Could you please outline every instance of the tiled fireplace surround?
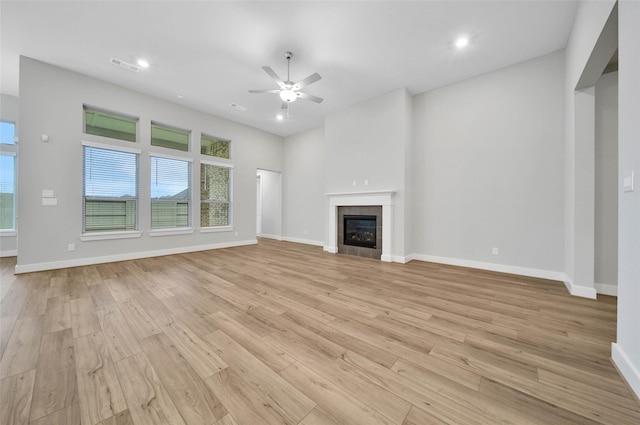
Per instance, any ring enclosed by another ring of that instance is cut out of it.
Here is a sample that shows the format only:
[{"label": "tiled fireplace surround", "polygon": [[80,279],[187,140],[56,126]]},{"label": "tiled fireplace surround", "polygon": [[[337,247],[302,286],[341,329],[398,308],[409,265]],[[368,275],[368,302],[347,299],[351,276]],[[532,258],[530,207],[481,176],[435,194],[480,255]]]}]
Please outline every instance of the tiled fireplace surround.
[{"label": "tiled fireplace surround", "polygon": [[[324,247],[325,251],[336,253],[342,253],[380,259],[387,262],[391,261],[391,254],[393,222],[393,198],[395,191],[386,190],[380,191],[331,193],[325,194],[329,199],[329,245]],[[377,215],[377,250],[346,246],[339,247],[343,234],[343,214],[350,214]],[[353,207],[363,207],[357,209]],[[368,207],[378,207],[373,209]]]},{"label": "tiled fireplace surround", "polygon": [[[338,206],[337,230],[338,238],[338,253],[359,256],[368,258],[381,259],[382,251],[382,206]],[[344,244],[344,215],[361,215],[376,216],[376,248],[371,248]]]}]

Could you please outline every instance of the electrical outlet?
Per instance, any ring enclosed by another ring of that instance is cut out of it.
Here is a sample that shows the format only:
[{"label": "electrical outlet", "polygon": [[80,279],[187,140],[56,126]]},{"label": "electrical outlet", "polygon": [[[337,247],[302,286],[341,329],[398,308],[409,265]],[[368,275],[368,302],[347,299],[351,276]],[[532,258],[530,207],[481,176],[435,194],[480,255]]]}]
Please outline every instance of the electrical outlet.
[{"label": "electrical outlet", "polygon": [[68,246],[68,251],[75,251],[75,244],[73,243],[69,243]]},{"label": "electrical outlet", "polygon": [[306,235],[308,234],[308,230],[306,228],[304,231],[305,236]]},{"label": "electrical outlet", "polygon": [[368,186],[368,179],[365,179],[364,181],[364,185],[367,186]]},{"label": "electrical outlet", "polygon": [[235,234],[236,238],[238,235],[238,231],[236,231]]},{"label": "electrical outlet", "polygon": [[352,186],[356,186],[357,184],[356,180],[353,180],[352,184],[354,185]]},{"label": "electrical outlet", "polygon": [[492,255],[497,256],[499,255],[499,251],[497,247],[493,247],[492,250]]}]

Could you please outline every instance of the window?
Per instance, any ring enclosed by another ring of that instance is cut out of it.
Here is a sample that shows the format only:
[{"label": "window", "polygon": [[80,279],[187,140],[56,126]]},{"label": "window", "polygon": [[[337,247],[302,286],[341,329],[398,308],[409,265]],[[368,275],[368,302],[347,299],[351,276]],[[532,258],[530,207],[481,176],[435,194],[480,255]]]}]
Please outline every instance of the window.
[{"label": "window", "polygon": [[201,227],[230,226],[231,196],[231,188],[232,168],[228,166],[218,165],[205,163],[201,163]]},{"label": "window", "polygon": [[12,154],[0,154],[0,230],[15,230],[15,203],[16,199],[15,194],[15,179],[16,175],[15,170],[16,157]]},{"label": "window", "polygon": [[183,151],[189,151],[189,138],[190,132],[186,130],[183,130],[152,123],[151,128],[151,145],[156,146]]},{"label": "window", "polygon": [[202,135],[201,140],[201,154],[213,156],[215,157],[229,159],[230,157],[230,142],[212,137],[204,135]]},{"label": "window", "polygon": [[83,214],[83,233],[123,231],[135,231],[138,227],[137,219],[138,213],[138,172],[139,154],[133,152],[121,151],[86,145],[82,147],[84,151]]},{"label": "window", "polygon": [[191,164],[189,161],[170,158],[151,156],[151,229],[190,227],[190,200],[191,196],[190,175],[190,168]]},{"label": "window", "polygon": [[85,105],[84,108],[85,124],[84,133],[89,134],[127,141],[136,142],[137,128],[137,119],[135,118],[119,115],[90,108]]},{"label": "window", "polygon": [[15,145],[14,135],[15,137],[15,123],[0,121],[0,144]]}]

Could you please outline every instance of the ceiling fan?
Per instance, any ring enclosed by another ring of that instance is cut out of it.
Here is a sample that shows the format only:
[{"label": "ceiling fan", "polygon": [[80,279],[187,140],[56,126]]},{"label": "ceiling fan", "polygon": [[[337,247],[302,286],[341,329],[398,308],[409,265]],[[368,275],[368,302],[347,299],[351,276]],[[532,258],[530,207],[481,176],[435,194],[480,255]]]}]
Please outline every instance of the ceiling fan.
[{"label": "ceiling fan", "polygon": [[288,104],[295,101],[297,98],[308,100],[316,103],[320,103],[324,100],[320,97],[301,92],[300,90],[309,85],[321,79],[321,77],[317,72],[295,83],[290,80],[290,75],[289,71],[290,65],[290,61],[293,56],[292,52],[288,51],[284,54],[287,61],[287,80],[285,81],[280,78],[269,66],[263,66],[262,68],[276,83],[280,89],[253,90],[249,90],[250,93],[271,93],[278,94],[283,101],[282,109],[288,109]]}]

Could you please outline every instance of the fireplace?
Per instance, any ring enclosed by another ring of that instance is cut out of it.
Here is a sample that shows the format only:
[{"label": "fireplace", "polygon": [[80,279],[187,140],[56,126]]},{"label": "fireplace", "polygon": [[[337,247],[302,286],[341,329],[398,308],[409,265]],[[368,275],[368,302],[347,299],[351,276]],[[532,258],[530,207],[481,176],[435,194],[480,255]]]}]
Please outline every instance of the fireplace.
[{"label": "fireplace", "polygon": [[375,249],[377,241],[377,226],[376,215],[344,215],[343,222],[344,236],[344,244],[347,245],[362,247]]},{"label": "fireplace", "polygon": [[338,253],[363,257],[368,258],[381,259],[383,240],[382,236],[383,232],[383,222],[382,207],[378,206],[341,206],[337,208],[337,226],[336,230],[338,242]]},{"label": "fireplace", "polygon": [[[395,190],[373,190],[371,191],[332,193],[327,193],[328,201],[328,220],[329,236],[328,245],[324,246],[325,251],[376,259],[388,262],[392,261],[391,249],[393,236],[393,209]],[[344,215],[376,215],[376,248],[363,247],[344,244]]]}]

